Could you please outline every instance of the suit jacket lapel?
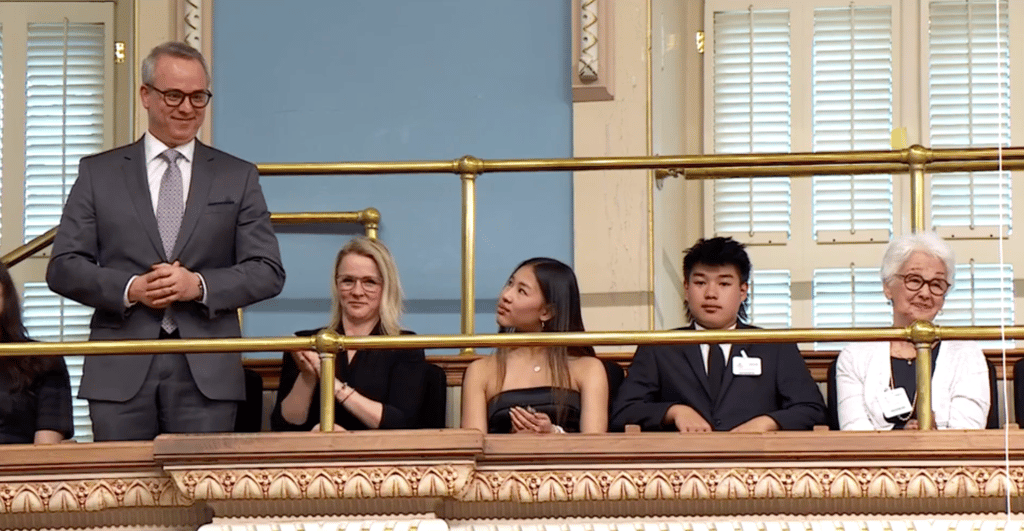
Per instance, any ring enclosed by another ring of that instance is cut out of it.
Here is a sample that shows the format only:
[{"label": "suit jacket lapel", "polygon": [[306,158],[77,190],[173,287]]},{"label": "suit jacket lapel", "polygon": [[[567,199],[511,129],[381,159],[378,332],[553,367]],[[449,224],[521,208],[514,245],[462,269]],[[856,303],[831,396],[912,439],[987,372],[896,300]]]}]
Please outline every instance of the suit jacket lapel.
[{"label": "suit jacket lapel", "polygon": [[[697,377],[696,379],[701,383],[704,393],[710,396],[710,390],[707,378],[707,370],[705,365],[701,348],[701,344],[688,344],[682,345],[684,357],[687,363],[689,363],[693,372]],[[690,330],[695,330],[695,327],[692,323],[686,328]],[[710,404],[713,406],[716,397],[711,397]]]},{"label": "suit jacket lapel", "polygon": [[[734,357],[741,356],[740,351],[745,350],[749,353],[753,346],[749,344],[733,344],[731,347],[729,356],[726,365],[721,388],[721,394],[725,394],[729,386],[734,379],[732,364]],[[737,323],[736,330],[748,329],[753,327],[741,323]]]},{"label": "suit jacket lapel", "polygon": [[164,252],[150,192],[146,162],[144,141],[141,139],[132,145],[122,167],[126,189],[144,231],[149,238],[157,254],[165,260],[167,259]]},{"label": "suit jacket lapel", "polygon": [[194,153],[192,167],[192,173],[188,198],[177,240],[173,252],[174,259],[179,258],[185,245],[193,233],[207,204],[213,177],[213,171],[210,163],[213,158],[213,152],[197,140]]}]

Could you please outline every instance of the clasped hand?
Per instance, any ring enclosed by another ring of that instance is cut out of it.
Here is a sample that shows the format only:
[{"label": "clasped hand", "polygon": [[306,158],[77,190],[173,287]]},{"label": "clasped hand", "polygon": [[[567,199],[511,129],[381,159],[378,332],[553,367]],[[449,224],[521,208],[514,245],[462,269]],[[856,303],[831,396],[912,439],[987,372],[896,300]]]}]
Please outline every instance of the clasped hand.
[{"label": "clasped hand", "polygon": [[531,411],[519,406],[515,406],[509,409],[512,428],[512,433],[552,433],[556,431],[550,418],[547,414],[539,412]]},{"label": "clasped hand", "polygon": [[294,360],[300,372],[300,375],[306,378],[310,381],[315,381],[319,379],[320,371],[320,358],[318,353],[312,350],[299,350],[291,353]]},{"label": "clasped hand", "polygon": [[178,301],[191,301],[200,297],[199,281],[197,275],[182,266],[178,260],[172,264],[162,263],[153,265],[147,273],[135,277],[128,290],[128,300],[133,303],[137,302],[154,309],[163,309]]}]

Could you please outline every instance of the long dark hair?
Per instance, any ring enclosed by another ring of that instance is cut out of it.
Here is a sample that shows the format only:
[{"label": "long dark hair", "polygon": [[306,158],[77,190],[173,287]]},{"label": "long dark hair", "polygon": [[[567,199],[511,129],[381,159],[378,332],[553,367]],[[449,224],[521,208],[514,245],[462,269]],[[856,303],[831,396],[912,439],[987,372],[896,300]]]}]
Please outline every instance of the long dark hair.
[{"label": "long dark hair", "polygon": [[[513,270],[513,274],[523,268],[531,266],[545,301],[553,317],[545,323],[542,332],[585,332],[582,316],[579,287],[576,276],[571,267],[553,258],[535,257],[522,262]],[[552,420],[557,424],[562,423],[567,390],[571,388],[571,381],[568,362],[570,356],[597,356],[592,346],[572,347],[557,346],[548,348],[548,364],[553,386],[555,388],[556,408],[559,418]],[[508,349],[500,348],[496,351],[498,370],[498,388],[503,385],[506,372]],[[499,333],[515,332],[507,327],[499,327]]]},{"label": "long dark hair", "polygon": [[[29,340],[21,315],[20,301],[17,290],[6,266],[0,263],[0,298],[2,302],[0,309],[0,342],[25,342]],[[29,390],[33,382],[39,375],[55,368],[57,364],[55,359],[46,357],[28,356],[0,356],[0,377],[7,379],[12,383],[10,392],[15,393]]]}]

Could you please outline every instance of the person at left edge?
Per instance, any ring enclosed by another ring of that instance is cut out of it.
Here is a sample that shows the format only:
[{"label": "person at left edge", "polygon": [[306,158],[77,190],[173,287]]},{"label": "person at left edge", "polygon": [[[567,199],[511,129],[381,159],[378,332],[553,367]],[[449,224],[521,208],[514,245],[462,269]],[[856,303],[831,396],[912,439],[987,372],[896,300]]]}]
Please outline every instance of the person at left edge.
[{"label": "person at left edge", "polygon": [[[74,432],[70,379],[63,356],[0,356],[0,444],[40,444],[57,443],[70,438]],[[9,272],[4,265],[0,263],[0,343],[32,342],[28,335],[21,316],[19,296]]]},{"label": "person at left edge", "polygon": [[[65,205],[46,275],[50,290],[95,309],[91,322],[90,340],[238,337],[241,333],[236,310],[279,294],[285,279],[277,241],[254,165],[205,145],[196,139],[211,97],[209,71],[201,53],[185,43],[171,42],[156,46],[142,63],[139,96],[148,116],[148,131],[135,143],[81,159],[78,176]],[[78,397],[88,399],[95,440],[148,440],[161,433],[196,433],[232,431],[238,401],[244,399],[244,377],[239,353],[91,356],[86,359]]]}]

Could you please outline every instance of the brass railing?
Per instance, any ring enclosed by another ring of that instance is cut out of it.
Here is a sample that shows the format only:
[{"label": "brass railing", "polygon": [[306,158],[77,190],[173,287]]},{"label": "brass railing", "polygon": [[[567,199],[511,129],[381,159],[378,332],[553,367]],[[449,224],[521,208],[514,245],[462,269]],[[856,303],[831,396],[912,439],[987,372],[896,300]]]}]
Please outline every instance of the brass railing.
[{"label": "brass railing", "polygon": [[[709,331],[693,332],[601,332],[554,334],[474,335],[476,177],[483,173],[510,172],[620,170],[632,169],[655,170],[657,179],[681,175],[688,179],[751,177],[909,173],[911,180],[911,220],[914,231],[924,229],[924,173],[1024,169],[1024,148],[935,150],[915,145],[903,150],[781,154],[709,155],[510,160],[484,160],[469,156],[451,161],[372,162],[265,164],[257,166],[263,176],[339,174],[401,174],[452,173],[461,176],[463,203],[462,292],[461,335],[435,335],[344,338],[327,331],[311,338],[138,341],[77,343],[0,345],[0,354],[90,355],[107,353],[216,352],[315,349],[322,353],[321,430],[333,430],[333,355],[340,350],[414,347],[445,348],[506,347],[510,346],[671,344],[745,341],[760,343],[827,341],[907,340],[913,342],[920,353],[927,352],[935,339],[1024,339],[1024,328],[964,327],[942,328],[919,322],[905,329],[818,329]],[[918,418],[923,429],[931,428],[929,355],[921,355],[918,367]]]},{"label": "brass railing", "polygon": [[[293,213],[271,213],[271,222],[277,225],[292,225],[322,223],[358,223],[363,225],[367,237],[376,239],[380,220],[380,213],[376,208],[370,207],[360,211],[346,212],[315,212]],[[9,268],[19,263],[25,259],[41,251],[53,243],[58,227],[54,227],[23,245],[0,257],[0,262]]]},{"label": "brass railing", "polygon": [[[540,333],[460,335],[415,335],[347,337],[325,329],[314,336],[277,338],[152,340],[99,341],[54,343],[0,343],[0,356],[61,355],[76,356],[150,354],[172,352],[181,353],[243,352],[317,350],[321,358],[321,432],[334,431],[334,363],[337,353],[352,349],[440,348],[541,346],[603,346],[726,343],[792,343],[810,341],[853,341],[904,340],[912,342],[919,351],[918,359],[928,361],[918,364],[918,379],[922,378],[920,367],[930,364],[930,347],[936,340],[951,339],[981,340],[1006,338],[1024,339],[1024,326],[1000,327],[938,327],[922,321],[905,328],[824,329],[793,329],[779,330],[751,329],[716,331],[668,331]],[[930,387],[918,388],[918,419],[922,429],[930,429],[932,418],[930,403]]]},{"label": "brass railing", "polygon": [[902,150],[763,154],[718,154],[706,155],[500,160],[485,160],[470,156],[448,161],[368,162],[258,164],[261,175],[274,176],[397,174],[426,174],[449,173],[459,175],[462,182],[463,210],[461,306],[461,333],[474,333],[475,268],[476,177],[484,173],[551,171],[586,171],[639,169],[656,170],[657,179],[681,175],[688,179],[751,178],[759,177],[909,173],[911,180],[911,220],[914,231],[924,229],[924,173],[1024,169],[1024,148],[931,149],[915,145]]}]

